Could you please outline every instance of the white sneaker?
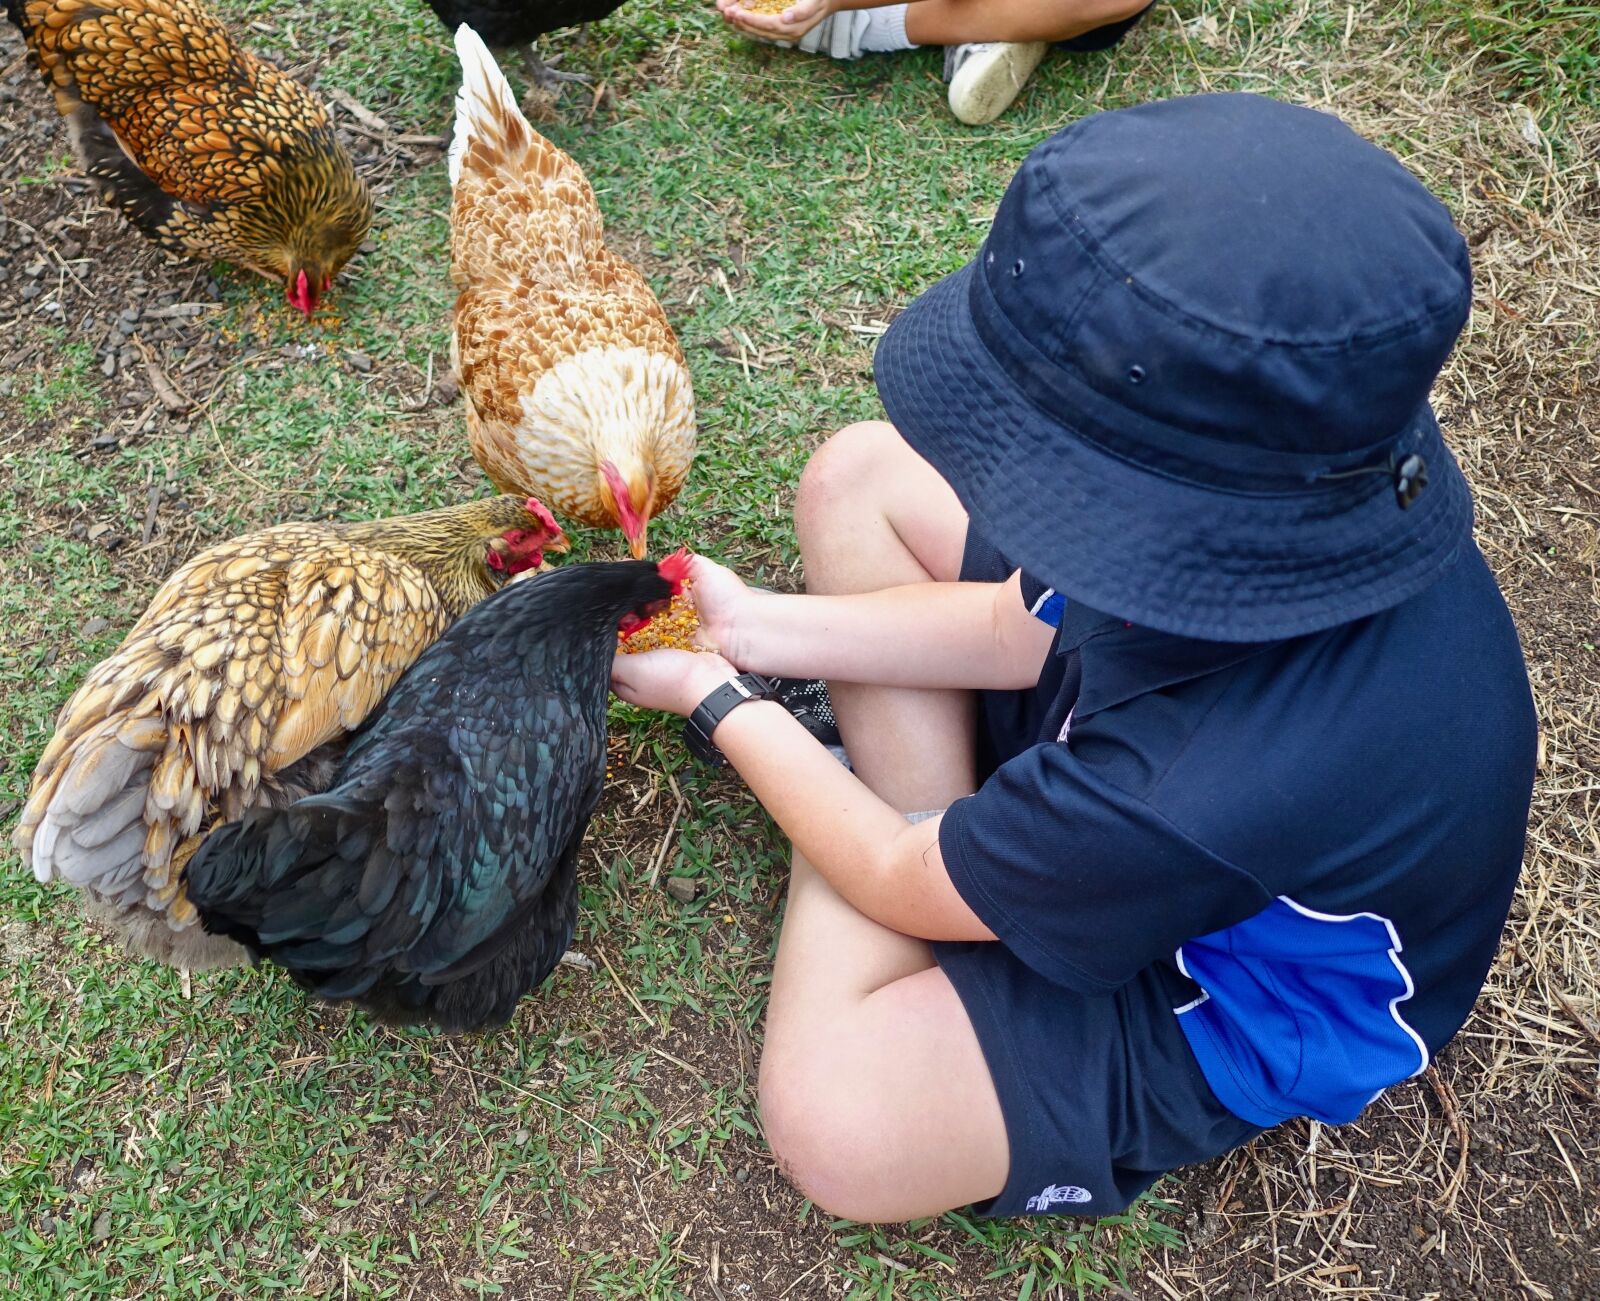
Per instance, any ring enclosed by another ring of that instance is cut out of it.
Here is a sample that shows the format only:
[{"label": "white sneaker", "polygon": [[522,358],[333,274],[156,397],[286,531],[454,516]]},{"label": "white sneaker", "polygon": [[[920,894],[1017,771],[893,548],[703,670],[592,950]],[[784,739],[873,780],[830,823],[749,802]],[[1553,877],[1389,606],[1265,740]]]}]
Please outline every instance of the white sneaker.
[{"label": "white sneaker", "polygon": [[1023,43],[969,43],[946,48],[945,78],[949,83],[949,105],[956,118],[965,124],[978,125],[992,122],[1008,109],[1020,93],[1049,48],[1049,42]]}]

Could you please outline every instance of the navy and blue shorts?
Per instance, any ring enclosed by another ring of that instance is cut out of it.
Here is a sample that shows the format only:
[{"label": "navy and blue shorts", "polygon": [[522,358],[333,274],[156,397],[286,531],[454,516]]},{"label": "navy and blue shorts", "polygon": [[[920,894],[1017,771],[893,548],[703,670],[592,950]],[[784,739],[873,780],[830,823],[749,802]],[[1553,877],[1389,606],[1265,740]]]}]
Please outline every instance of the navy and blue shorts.
[{"label": "navy and blue shorts", "polygon": [[[1010,1149],[1010,1172],[1003,1192],[975,1210],[993,1217],[1055,1212],[1097,1217],[1121,1211],[1163,1173],[1222,1155],[1262,1132],[1221,1106],[1197,1064],[1172,1009],[1194,991],[1175,973],[1153,966],[1110,995],[1090,996],[1055,983],[1030,968],[1000,943],[934,943],[934,956],[956,990],[976,1032],[1002,1107]],[[980,771],[1035,741],[1047,692],[989,696],[980,712]],[[969,535],[961,580],[998,583],[1009,576],[1013,568],[977,535]]]},{"label": "navy and blue shorts", "polygon": [[1154,5],[1153,1],[1128,18],[1104,25],[1063,41],[1056,42],[1057,48],[1072,52],[1099,52],[1113,47],[1138,23],[1142,20]]}]

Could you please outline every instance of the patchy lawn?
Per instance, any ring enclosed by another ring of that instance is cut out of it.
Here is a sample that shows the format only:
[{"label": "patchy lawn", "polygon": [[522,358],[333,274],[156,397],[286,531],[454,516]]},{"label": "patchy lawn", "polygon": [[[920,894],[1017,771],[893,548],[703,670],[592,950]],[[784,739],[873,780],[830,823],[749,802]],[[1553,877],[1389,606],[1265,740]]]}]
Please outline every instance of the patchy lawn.
[{"label": "patchy lawn", "polygon": [[[787,506],[806,455],[835,426],[876,412],[870,350],[887,319],[922,287],[971,256],[1009,175],[1032,144],[1081,114],[1173,93],[1241,87],[1330,108],[1403,157],[1451,207],[1474,248],[1479,293],[1471,327],[1439,385],[1440,415],[1478,495],[1478,533],[1519,620],[1539,702],[1543,742],[1528,867],[1487,996],[1433,1079],[1393,1090],[1352,1127],[1294,1124],[1213,1165],[1165,1182],[1121,1222],[1007,1225],[961,1217],[877,1230],[826,1221],[781,1181],[761,1144],[752,1077],[785,864],[784,844],[736,781],[691,767],[671,727],[617,708],[615,784],[589,841],[578,946],[600,964],[592,975],[563,966],[505,1034],[465,1041],[379,1029],[347,1011],[312,1006],[272,971],[196,974],[188,999],[176,974],[127,957],[79,919],[70,891],[35,885],[7,846],[0,860],[0,1271],[27,1298],[285,1296],[685,1298],[1044,1298],[1107,1290],[1141,1298],[1294,1296],[1579,1298],[1600,1295],[1597,860],[1600,850],[1600,617],[1600,191],[1596,9],[1482,1],[1185,0],[1163,5],[1113,54],[1051,59],[1017,109],[990,130],[959,127],[945,109],[933,50],[839,65],[731,40],[699,0],[636,0],[605,23],[546,42],[604,92],[571,91],[544,127],[589,170],[616,242],[648,272],[680,332],[698,387],[704,450],[657,543],[688,541],[781,587],[801,582]],[[12,29],[0,31],[0,614],[0,817],[8,831],[56,709],[90,664],[114,646],[164,573],[207,541],[285,518],[417,510],[483,491],[448,377],[447,189],[441,151],[456,79],[444,29],[414,0],[229,0],[221,9],[253,47],[366,112],[334,111],[381,201],[371,244],[315,323],[301,322],[264,283],[155,252],[91,197]],[[687,905],[661,888],[668,875],[699,882]]]}]

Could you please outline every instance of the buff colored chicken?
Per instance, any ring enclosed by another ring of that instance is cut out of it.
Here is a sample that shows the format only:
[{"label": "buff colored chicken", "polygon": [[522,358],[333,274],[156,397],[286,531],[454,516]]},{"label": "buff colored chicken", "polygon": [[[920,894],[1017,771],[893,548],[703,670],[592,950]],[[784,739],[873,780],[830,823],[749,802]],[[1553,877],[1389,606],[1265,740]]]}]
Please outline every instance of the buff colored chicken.
[{"label": "buff colored chicken", "polygon": [[693,393],[683,354],[659,303],[638,271],[605,248],[602,218],[593,191],[576,162],[529,127],[488,48],[466,25],[455,34],[463,75],[449,160],[452,189],[452,277],[460,292],[455,311],[453,357],[466,401],[469,434],[475,456],[497,489],[540,496],[558,513],[588,525],[620,527],[636,559],[645,556],[647,522],[677,497],[696,447]]},{"label": "buff colored chicken", "polygon": [[551,514],[535,500],[505,496],[425,513],[365,523],[288,523],[208,548],[169,577],[118,649],[92,671],[58,716],[56,733],[40,759],[16,834],[17,847],[40,881],[60,878],[83,889],[90,914],[118,931],[132,949],[187,969],[238,963],[246,955],[234,942],[203,932],[180,876],[206,829],[255,807],[280,807],[328,786],[349,733],[359,726],[409,666],[466,610],[567,543]]},{"label": "buff colored chicken", "polygon": [[75,151],[107,196],[147,238],[176,253],[237,263],[284,285],[288,302],[308,316],[367,234],[374,211],[370,194],[335,135],[324,106],[299,84],[235,45],[220,22],[197,0],[4,0],[69,126]]}]

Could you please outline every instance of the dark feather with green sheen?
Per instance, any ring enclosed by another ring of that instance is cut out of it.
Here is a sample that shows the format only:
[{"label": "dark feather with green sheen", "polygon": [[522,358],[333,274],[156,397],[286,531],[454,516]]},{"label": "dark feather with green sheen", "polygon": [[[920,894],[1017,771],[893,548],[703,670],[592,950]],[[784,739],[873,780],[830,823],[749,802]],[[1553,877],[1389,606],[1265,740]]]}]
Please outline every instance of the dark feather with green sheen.
[{"label": "dark feather with green sheen", "polygon": [[431,1022],[453,1032],[504,1024],[520,998],[544,980],[570,942],[576,918],[576,865],[583,834],[599,800],[604,776],[608,682],[618,620],[672,595],[653,562],[564,566],[536,579],[512,584],[470,610],[419,659],[351,742],[331,788],[278,811],[260,810],[211,834],[187,867],[188,890],[207,930],[232,937],[288,969],[301,984],[324,998],[353,1000],[389,1020]]}]

